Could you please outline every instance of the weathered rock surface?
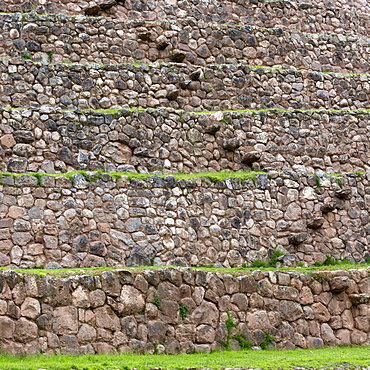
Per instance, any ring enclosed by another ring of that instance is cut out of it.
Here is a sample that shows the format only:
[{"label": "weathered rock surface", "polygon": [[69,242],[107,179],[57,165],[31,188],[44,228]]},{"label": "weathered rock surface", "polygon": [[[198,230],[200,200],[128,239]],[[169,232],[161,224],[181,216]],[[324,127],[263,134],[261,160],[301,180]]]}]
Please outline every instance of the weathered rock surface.
[{"label": "weathered rock surface", "polygon": [[[73,300],[66,300],[64,290],[47,290],[52,280],[50,275],[42,277],[27,273],[19,274],[8,271],[0,271],[0,341],[5,351],[15,353],[34,353],[33,344],[40,340],[44,345],[37,347],[39,351],[50,353],[55,351],[72,354],[83,354],[89,347],[89,353],[113,353],[117,350],[153,353],[155,347],[166,353],[209,351],[211,347],[222,349],[227,335],[225,322],[229,314],[235,324],[232,335],[240,334],[255,345],[259,345],[265,338],[265,331],[270,332],[275,341],[274,346],[281,349],[302,348],[320,348],[324,345],[354,344],[358,345],[367,343],[369,324],[367,314],[369,299],[365,293],[354,294],[338,288],[349,281],[352,291],[358,291],[367,283],[368,269],[324,272],[316,277],[297,272],[259,271],[235,278],[228,274],[199,271],[188,268],[164,268],[140,272],[117,269],[92,275],[74,275],[57,280],[60,286],[68,286]],[[231,344],[234,350],[240,349],[239,343],[235,339]]]}]

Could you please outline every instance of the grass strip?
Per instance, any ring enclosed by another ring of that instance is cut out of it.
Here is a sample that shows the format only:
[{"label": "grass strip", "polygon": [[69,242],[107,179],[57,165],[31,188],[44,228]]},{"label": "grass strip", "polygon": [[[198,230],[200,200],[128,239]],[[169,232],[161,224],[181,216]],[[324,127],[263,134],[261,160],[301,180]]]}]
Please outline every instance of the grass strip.
[{"label": "grass strip", "polygon": [[[141,179],[145,181],[154,176],[157,177],[164,178],[171,176],[178,180],[183,180],[188,181],[196,179],[208,179],[212,182],[216,183],[217,182],[238,178],[242,181],[249,180],[255,183],[257,174],[269,174],[265,171],[231,171],[209,172],[181,173],[183,172],[165,174],[161,173],[148,173],[126,172],[105,172],[101,170],[93,170],[89,171],[83,170],[77,170],[64,173],[56,173],[52,174],[48,173],[32,172],[17,173],[7,172],[0,172],[0,176],[17,178],[24,175],[33,176],[38,178],[40,186],[43,177],[64,177],[73,180],[73,176],[76,174],[81,174],[88,181],[92,182],[102,177],[102,175],[108,175],[114,178],[118,179],[125,176],[130,180],[133,179]],[[325,175],[335,178],[341,177],[350,174],[355,174],[361,178],[366,172],[356,171],[349,173],[325,173]],[[308,176],[320,177],[316,174],[305,174]],[[8,186],[8,184],[1,182],[0,185]],[[279,173],[285,171],[275,171]],[[322,177],[322,173],[319,175]]]},{"label": "grass strip", "polygon": [[351,368],[368,366],[370,362],[370,347],[337,347],[312,350],[300,350],[278,351],[274,350],[264,351],[243,351],[233,352],[227,351],[221,352],[174,355],[139,355],[130,353],[115,355],[100,355],[66,356],[56,355],[48,356],[42,355],[17,357],[5,355],[0,357],[0,370],[37,370],[41,369],[54,370],[126,370],[131,368],[144,369],[159,367],[166,369],[200,368],[221,369],[225,368],[246,367],[275,370],[288,369],[298,366],[303,368],[330,369],[336,367]]},{"label": "grass strip", "polygon": [[174,174],[162,174],[127,172],[111,172],[107,173],[100,170],[85,171],[83,170],[78,170],[65,173],[52,174],[46,173],[30,172],[20,173],[0,172],[0,176],[8,176],[16,178],[25,175],[36,176],[34,177],[40,178],[44,176],[59,177],[65,177],[72,180],[74,175],[78,173],[83,175],[87,181],[93,181],[98,179],[105,174],[115,178],[120,178],[125,175],[129,179],[139,179],[146,180],[152,176],[163,177],[172,176],[177,180],[183,180],[187,181],[195,179],[208,179],[212,182],[216,182],[223,181],[234,178],[238,178],[242,181],[248,180],[256,181],[256,175],[263,172],[247,171],[249,172],[229,172],[225,171],[217,172],[200,172],[188,174],[179,172]]},{"label": "grass strip", "polygon": [[[360,264],[340,263],[332,265],[311,266],[307,267],[263,267],[259,268],[253,267],[244,267],[222,268],[210,266],[190,267],[195,270],[200,270],[217,273],[231,274],[235,276],[241,276],[258,270],[261,271],[276,271],[306,273],[314,276],[317,274],[321,274],[330,271],[355,270],[368,268],[369,263]],[[4,267],[0,267],[0,271],[13,270],[22,273],[32,273],[42,277],[49,275],[53,275],[61,277],[67,277],[71,275],[82,275],[86,274],[93,275],[99,275],[106,271],[110,271],[120,269],[135,272],[146,270],[160,269],[174,266],[141,266],[133,267],[117,266],[113,267],[105,266],[100,267],[84,268],[52,269],[46,269],[42,268],[30,269],[15,269]],[[185,269],[182,267],[175,267],[179,269]]]}]

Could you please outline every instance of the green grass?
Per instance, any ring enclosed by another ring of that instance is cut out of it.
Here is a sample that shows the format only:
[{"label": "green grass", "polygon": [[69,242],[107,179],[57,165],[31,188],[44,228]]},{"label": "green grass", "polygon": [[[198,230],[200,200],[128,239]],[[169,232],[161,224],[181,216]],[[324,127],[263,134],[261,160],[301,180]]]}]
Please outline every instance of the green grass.
[{"label": "green grass", "polygon": [[[255,268],[257,267],[243,267],[221,268],[210,266],[191,267],[193,269],[220,273],[231,274],[235,276],[239,276],[250,273],[257,270],[264,271],[275,271],[294,272],[305,273],[313,275],[328,271],[333,271],[355,269],[362,269],[367,268],[370,264],[370,260],[366,263],[362,264],[353,264],[346,262],[340,262],[335,265],[327,265],[321,264],[308,267],[278,267],[278,268],[271,266]],[[58,269],[46,269],[42,268],[30,269],[12,269],[20,273],[32,273],[42,277],[50,274],[62,277],[66,277],[72,275],[90,274],[91,275],[99,275],[105,271],[110,271],[120,269],[136,272],[145,270],[162,269],[171,266],[158,266],[116,267],[102,266],[104,267],[82,268]],[[4,267],[0,267],[0,271],[13,270],[10,268]]]},{"label": "green grass", "polygon": [[168,174],[155,174],[147,173],[143,174],[134,172],[113,172],[105,173],[99,170],[93,171],[76,170],[67,173],[53,174],[49,174],[33,172],[25,173],[18,173],[0,172],[0,176],[4,176],[19,177],[23,175],[28,175],[37,177],[40,183],[42,181],[41,177],[45,176],[58,177],[65,177],[72,180],[74,174],[81,173],[87,181],[92,181],[101,178],[102,174],[107,174],[114,178],[119,178],[126,175],[130,179],[138,179],[147,180],[150,176],[166,177],[170,175],[174,177],[178,180],[183,180],[187,181],[201,178],[208,179],[212,182],[216,182],[223,181],[234,178],[239,178],[243,181],[248,179],[254,182],[256,179],[256,174],[261,172],[229,172],[225,171],[217,172],[200,172],[189,174],[182,173]]},{"label": "green grass", "polygon": [[125,370],[129,368],[148,369],[159,366],[164,369],[182,369],[188,367],[206,368],[216,369],[238,367],[248,367],[274,370],[281,369],[287,369],[297,366],[308,368],[331,368],[335,366],[350,368],[369,365],[369,355],[370,347],[338,347],[313,350],[267,351],[242,351],[234,352],[226,351],[222,352],[175,355],[138,355],[134,354],[106,355],[64,356],[45,356],[41,355],[16,357],[10,356],[0,356],[0,370],[35,370],[39,369],[56,370]]}]

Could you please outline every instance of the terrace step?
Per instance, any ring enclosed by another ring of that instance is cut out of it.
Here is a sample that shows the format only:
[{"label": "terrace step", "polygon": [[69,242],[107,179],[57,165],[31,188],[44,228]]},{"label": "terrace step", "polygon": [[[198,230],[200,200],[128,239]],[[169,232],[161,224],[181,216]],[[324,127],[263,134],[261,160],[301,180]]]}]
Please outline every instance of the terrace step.
[{"label": "terrace step", "polygon": [[29,14],[25,16],[26,22],[22,22],[22,14],[14,15],[1,15],[0,20],[4,21],[2,37],[0,41],[0,55],[7,57],[23,54],[27,57],[38,58],[46,61],[60,62],[67,60],[74,62],[91,62],[109,64],[114,63],[155,62],[183,61],[188,64],[203,65],[242,62],[246,64],[308,69],[326,72],[330,71],[341,72],[368,72],[370,59],[368,51],[370,40],[364,37],[311,34],[279,28],[266,29],[244,25],[210,23],[189,18],[177,21],[147,22],[138,20],[126,21],[112,19],[84,17],[73,18],[62,15],[51,15],[37,19]]},{"label": "terrace step", "polygon": [[200,113],[191,113],[165,108],[142,111],[119,110],[111,112],[97,111],[71,112],[49,107],[19,110],[0,109],[1,122],[0,131],[0,170],[12,172],[44,172],[49,173],[73,171],[77,169],[90,170],[103,170],[109,172],[135,171],[143,173],[157,171],[168,173],[231,170],[235,171],[262,170],[291,170],[310,173],[318,171],[337,173],[369,170],[368,157],[369,148],[367,127],[370,116],[370,112],[360,111],[259,111]]},{"label": "terrace step", "polygon": [[[334,177],[322,174],[316,177],[290,171],[263,173],[197,174],[187,181],[183,174],[163,177],[135,174],[130,174],[131,180],[119,174],[81,173],[53,176],[40,174],[13,176],[9,174],[0,177],[2,201],[1,235],[7,239],[1,240],[0,266],[30,268],[41,266],[58,268],[110,266],[128,266],[158,264],[191,266],[218,264],[226,267],[248,265],[255,259],[267,259],[275,248],[295,254],[297,259],[310,265],[325,260],[328,253],[335,258],[346,258],[360,262],[370,257],[370,243],[367,225],[369,218],[367,189],[370,184],[370,174],[345,174]],[[320,225],[312,225],[317,218],[324,219]],[[196,176],[209,178],[195,180]],[[354,222],[361,219],[365,222]]]},{"label": "terrace step", "polygon": [[333,109],[370,109],[369,95],[370,91],[369,75],[363,74],[344,75],[337,73],[320,73],[313,71],[282,70],[244,65],[210,65],[205,68],[180,64],[120,65],[71,65],[65,64],[47,65],[14,59],[8,62],[0,61],[0,106],[25,107],[31,105],[48,105],[71,109],[134,107],[151,108],[162,106],[190,111],[258,109],[273,108],[286,109],[310,109],[314,108]]},{"label": "terrace step", "polygon": [[40,14],[45,13],[62,13],[72,15],[91,14],[119,19],[143,19],[149,21],[191,18],[208,22],[226,22],[230,21],[269,28],[278,27],[294,29],[312,33],[340,33],[344,34],[369,36],[369,14],[351,11],[340,6],[336,7],[325,3],[318,5],[283,0],[259,2],[251,1],[234,1],[230,0],[220,1],[215,0],[211,1],[198,0],[173,2],[161,1],[153,1],[143,2],[139,0],[119,2],[111,1],[101,1],[104,9],[97,6],[100,2],[83,2],[79,0],[65,3],[59,2],[50,2],[43,5],[34,1],[18,4],[0,2],[0,11],[8,13],[18,12],[25,13],[35,10]]},{"label": "terrace step", "polygon": [[[161,353],[169,354],[201,352],[209,352],[213,349],[221,350],[229,346],[234,350],[240,349],[239,341],[231,338],[229,345],[225,320],[234,324],[239,337],[246,338],[241,344],[260,345],[269,332],[274,341],[270,346],[276,349],[313,348],[336,344],[345,345],[366,343],[367,335],[366,330],[358,324],[367,321],[366,316],[361,313],[368,305],[355,306],[348,300],[350,289],[367,293],[368,269],[344,270],[339,265],[337,271],[319,271],[308,273],[285,271],[242,271],[238,270],[174,268],[85,270],[60,272],[43,270],[36,273],[7,271],[0,271],[0,298],[16,312],[22,312],[22,317],[17,319],[9,315],[0,316],[0,323],[6,336],[2,341],[3,351],[17,354],[56,353],[79,355],[96,353],[107,354],[122,352],[154,353],[155,349]],[[330,305],[327,309],[320,301],[322,297],[318,291],[327,288],[326,295],[331,296]],[[102,361],[108,364],[112,361],[127,363],[127,357],[104,356]],[[332,312],[342,312],[343,317],[356,323],[350,326],[343,320],[332,320]],[[347,289],[340,294],[332,293],[332,283],[343,285]],[[85,364],[98,363],[98,358],[89,356]],[[317,327],[318,331],[312,336],[308,325]],[[343,349],[335,352],[341,358]],[[225,363],[228,352],[219,363]],[[24,301],[17,298],[21,291]],[[202,354],[196,357],[202,364]],[[145,361],[157,361],[146,356]],[[72,362],[80,363],[76,356]],[[100,336],[104,332],[104,343]],[[247,353],[244,361],[249,362]],[[328,357],[334,352],[326,352]]]}]

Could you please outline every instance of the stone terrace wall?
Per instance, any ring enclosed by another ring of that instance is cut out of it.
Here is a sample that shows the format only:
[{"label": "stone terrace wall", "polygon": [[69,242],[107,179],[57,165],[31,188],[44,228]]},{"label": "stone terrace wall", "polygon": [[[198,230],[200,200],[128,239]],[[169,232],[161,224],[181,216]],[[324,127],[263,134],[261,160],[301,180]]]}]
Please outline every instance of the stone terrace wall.
[{"label": "stone terrace wall", "polygon": [[129,21],[79,16],[75,18],[62,15],[53,15],[43,16],[37,19],[35,14],[24,15],[27,22],[22,23],[22,15],[18,13],[14,15],[1,15],[0,56],[16,56],[22,53],[28,53],[37,58],[48,60],[47,51],[54,62],[69,60],[76,62],[92,62],[109,64],[115,62],[123,62],[180,61],[184,60],[189,64],[203,65],[239,62],[255,65],[292,67],[324,71],[367,72],[369,68],[368,40],[364,38],[350,37],[339,35],[330,36],[309,34],[286,30],[279,28],[265,29],[246,25],[236,29],[234,25],[207,23],[188,18],[180,21],[146,22],[138,20]]},{"label": "stone terrace wall", "polygon": [[[143,19],[149,21],[175,19],[190,17],[200,20],[216,22],[224,22],[231,21],[268,28],[277,27],[284,27],[314,33],[339,33],[356,36],[360,35],[369,36],[369,15],[345,10],[341,7],[326,7],[325,4],[321,5],[304,4],[283,0],[254,3],[247,0],[243,1],[211,1],[197,0],[173,2],[163,1],[153,1],[143,2],[139,0],[120,2],[109,9],[100,10],[98,14],[107,17],[127,19]],[[30,6],[31,2],[22,3],[18,1],[0,2],[0,11],[10,13],[20,12],[25,13],[34,10],[41,14],[45,12],[71,14],[85,14],[84,10],[100,2],[87,2],[78,0],[78,1],[51,2],[41,5],[36,1]]]},{"label": "stone terrace wall", "polygon": [[107,172],[124,171],[149,172],[158,171],[174,173],[179,171],[190,173],[205,171],[265,169],[292,170],[310,173],[320,170],[330,173],[337,173],[369,170],[368,161],[368,129],[369,113],[337,111],[307,112],[296,111],[292,112],[234,112],[210,114],[187,113],[170,109],[160,109],[153,111],[121,111],[113,114],[90,111],[79,114],[44,106],[40,108],[26,110],[0,109],[0,171],[19,172],[43,172],[50,173],[71,171],[76,169],[93,170],[99,169]]},{"label": "stone terrace wall", "polygon": [[327,1],[323,0],[310,0],[310,2],[309,3],[321,6],[324,4],[329,7],[339,7],[343,9],[346,9],[351,10],[354,12],[370,12],[370,8],[368,2],[365,0],[331,0]]},{"label": "stone terrace wall", "polygon": [[[47,275],[41,278],[35,274],[20,274],[14,271],[0,271],[0,343],[3,351],[17,354],[56,353],[79,354],[124,352],[129,351],[153,353],[155,348],[160,353],[174,354],[180,352],[206,352],[225,348],[219,342],[227,342],[227,329],[225,323],[228,311],[237,326],[231,332],[232,337],[239,333],[246,339],[258,345],[265,340],[265,332],[270,332],[276,342],[271,346],[282,349],[303,348],[319,348],[325,345],[369,344],[369,308],[370,281],[368,269],[311,274],[255,271],[251,274],[239,276],[188,269],[167,268],[137,272],[123,270],[107,271],[97,275],[79,275],[63,278]],[[187,305],[186,317],[180,317],[179,303]],[[238,342],[232,338],[229,343],[234,350],[240,349]]]},{"label": "stone terrace wall", "polygon": [[369,96],[370,86],[367,75],[344,75],[337,73],[326,74],[315,72],[287,70],[277,70],[266,68],[252,69],[248,66],[238,65],[212,65],[204,69],[173,64],[158,66],[157,64],[136,66],[130,65],[87,66],[79,65],[48,65],[36,64],[24,60],[22,64],[0,64],[0,104],[4,106],[27,107],[35,103],[45,105],[57,105],[63,108],[119,108],[123,106],[147,108],[160,107],[170,107],[192,111],[206,111],[274,108],[287,109],[310,109],[314,108],[335,109],[345,108],[356,109],[370,108]]},{"label": "stone terrace wall", "polygon": [[106,174],[97,180],[89,182],[79,173],[73,175],[73,183],[68,178],[44,176],[38,180],[35,176],[24,175],[17,177],[2,176],[0,191],[0,265],[5,266],[21,267],[50,266],[75,267],[165,264],[187,265],[207,265],[240,266],[257,258],[268,259],[274,248],[283,248],[308,264],[326,259],[326,255],[360,261],[369,257],[369,184],[370,174],[359,176],[350,174],[339,179],[323,176],[318,187],[316,178],[305,175],[299,176],[294,172],[270,173],[271,179],[265,174],[258,174],[256,185],[249,179],[243,184],[237,179],[214,183],[207,180],[176,181],[171,175],[165,178],[151,177],[147,182],[136,179],[129,181],[123,177],[117,180]]}]

